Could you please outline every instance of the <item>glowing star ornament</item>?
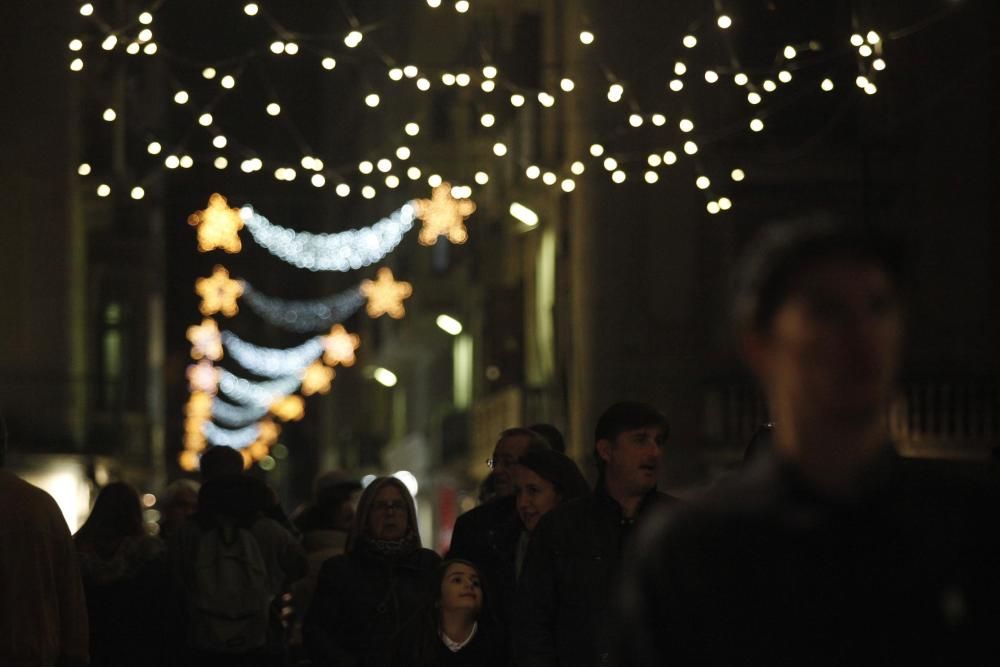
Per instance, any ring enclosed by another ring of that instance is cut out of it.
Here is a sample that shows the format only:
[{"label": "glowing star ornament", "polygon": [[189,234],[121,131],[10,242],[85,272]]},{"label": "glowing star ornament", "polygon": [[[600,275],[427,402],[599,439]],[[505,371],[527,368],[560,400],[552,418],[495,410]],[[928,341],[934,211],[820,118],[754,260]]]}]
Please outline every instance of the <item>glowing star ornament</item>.
[{"label": "glowing star ornament", "polygon": [[433,189],[431,199],[418,199],[413,202],[417,217],[424,223],[419,235],[419,242],[424,245],[433,245],[439,236],[446,236],[453,244],[464,244],[469,236],[463,221],[476,210],[476,204],[468,199],[455,199],[452,194],[452,188],[449,183],[443,182]]},{"label": "glowing star ornament", "polygon": [[187,339],[192,343],[191,357],[196,360],[205,359],[217,361],[223,357],[223,350],[220,331],[217,324],[214,320],[206,318],[201,325],[195,325],[188,328],[186,334]]},{"label": "glowing star ornament", "polygon": [[199,251],[206,252],[218,248],[232,254],[240,252],[242,247],[238,232],[245,225],[238,209],[229,207],[226,198],[217,193],[210,195],[208,206],[204,209],[191,214],[188,219],[188,223],[192,226],[197,227]]},{"label": "glowing star ornament", "polygon": [[353,366],[356,360],[355,351],[360,347],[360,337],[356,334],[348,333],[341,323],[332,327],[329,334],[323,337],[322,342],[325,351],[323,359],[326,364],[331,367],[340,364],[346,367]]},{"label": "glowing star ornament", "polygon": [[303,372],[301,390],[303,395],[310,396],[317,393],[322,394],[327,394],[330,390],[332,381],[335,377],[335,373],[334,369],[327,366],[322,363],[317,361],[306,368]]},{"label": "glowing star ornament", "polygon": [[186,416],[198,419],[205,420],[211,417],[212,413],[213,397],[209,394],[202,391],[193,390],[184,408],[184,412]]},{"label": "glowing star ornament", "polygon": [[195,291],[202,299],[199,309],[202,314],[206,316],[220,312],[230,318],[239,312],[237,301],[243,293],[243,286],[241,282],[233,279],[224,267],[216,265],[211,276],[206,278],[199,278],[195,284]]},{"label": "glowing star ornament", "polygon": [[376,318],[386,314],[395,319],[401,319],[405,314],[403,300],[412,296],[412,285],[407,282],[397,282],[394,278],[391,270],[385,266],[378,270],[376,281],[364,280],[361,285],[362,293],[368,298],[367,311],[370,317]]},{"label": "glowing star ornament", "polygon": [[[187,369],[187,378],[189,382],[189,387],[192,392],[192,402],[195,396],[202,394],[208,397],[214,396],[217,392],[219,379],[219,372],[212,362],[206,359],[202,359],[198,364],[189,365]],[[206,416],[210,416],[210,409]]]},{"label": "glowing star ornament", "polygon": [[271,412],[284,422],[301,420],[304,415],[304,401],[300,396],[294,395],[290,395],[279,399],[272,404],[271,408]]}]

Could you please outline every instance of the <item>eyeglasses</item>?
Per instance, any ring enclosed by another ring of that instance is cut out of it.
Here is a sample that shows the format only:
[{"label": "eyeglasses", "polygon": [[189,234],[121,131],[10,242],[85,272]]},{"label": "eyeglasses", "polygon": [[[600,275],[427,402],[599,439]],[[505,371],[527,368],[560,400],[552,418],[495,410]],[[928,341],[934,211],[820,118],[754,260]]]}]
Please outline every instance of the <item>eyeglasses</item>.
[{"label": "eyeglasses", "polygon": [[405,508],[405,504],[401,501],[375,501],[373,504],[373,510],[381,512],[396,511],[403,511]]},{"label": "eyeglasses", "polygon": [[486,460],[486,464],[492,471],[499,467],[504,467],[504,468],[513,466],[516,462],[515,458],[507,457],[502,457],[492,458],[492,457]]}]

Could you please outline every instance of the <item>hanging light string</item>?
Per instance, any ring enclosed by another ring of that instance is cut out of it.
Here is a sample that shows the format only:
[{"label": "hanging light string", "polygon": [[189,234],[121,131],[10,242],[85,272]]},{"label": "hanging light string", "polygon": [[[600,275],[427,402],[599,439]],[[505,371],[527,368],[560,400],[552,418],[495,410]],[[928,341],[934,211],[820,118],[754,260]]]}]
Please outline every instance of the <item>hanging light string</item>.
[{"label": "hanging light string", "polygon": [[257,422],[267,415],[270,410],[269,406],[249,405],[233,405],[215,396],[211,405],[211,415],[212,419],[230,428],[241,427],[253,422]]},{"label": "hanging light string", "polygon": [[350,317],[365,304],[366,298],[361,292],[359,287],[354,287],[336,294],[313,300],[288,300],[265,295],[244,280],[242,300],[254,313],[269,323],[289,331],[299,333],[312,333],[325,329]]},{"label": "hanging light string", "polygon": [[222,331],[221,336],[228,358],[233,360],[246,370],[257,376],[274,379],[290,376],[300,376],[304,369],[323,354],[324,348],[321,335],[314,337],[295,347],[287,349],[277,349],[258,346],[244,341],[230,331]]}]

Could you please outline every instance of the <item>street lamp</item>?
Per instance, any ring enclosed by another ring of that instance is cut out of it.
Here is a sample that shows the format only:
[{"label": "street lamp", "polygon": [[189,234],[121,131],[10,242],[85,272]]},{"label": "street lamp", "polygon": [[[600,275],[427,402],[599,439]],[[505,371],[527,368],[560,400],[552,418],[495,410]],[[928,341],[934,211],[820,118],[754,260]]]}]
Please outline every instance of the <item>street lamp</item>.
[{"label": "street lamp", "polygon": [[436,323],[438,327],[447,333],[453,336],[459,335],[463,329],[461,322],[454,318],[446,314],[441,314],[436,319]]}]

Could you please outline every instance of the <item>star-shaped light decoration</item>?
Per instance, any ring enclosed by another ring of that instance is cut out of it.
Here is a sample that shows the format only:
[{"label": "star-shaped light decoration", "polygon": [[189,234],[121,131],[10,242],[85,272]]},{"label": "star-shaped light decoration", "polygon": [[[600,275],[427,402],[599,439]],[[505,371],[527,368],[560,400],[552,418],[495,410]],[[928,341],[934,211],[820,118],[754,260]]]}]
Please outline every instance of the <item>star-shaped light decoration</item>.
[{"label": "star-shaped light decoration", "polygon": [[355,351],[360,347],[360,337],[356,334],[348,333],[341,323],[332,327],[329,333],[323,337],[322,344],[325,350],[323,360],[329,366],[334,366],[338,364],[348,367],[353,366],[356,360]]},{"label": "star-shaped light decoration", "polygon": [[186,375],[189,382],[189,387],[192,394],[189,400],[189,405],[203,395],[208,397],[208,405],[206,415],[210,415],[211,407],[211,396],[216,395],[219,379],[219,371],[212,362],[203,358],[198,364],[192,364],[187,367]]},{"label": "star-shaped light decoration", "polygon": [[304,401],[300,396],[294,395],[289,395],[275,401],[271,406],[270,409],[273,414],[283,421],[297,421],[302,419],[304,415]]},{"label": "star-shaped light decoration", "polygon": [[207,208],[192,214],[188,217],[188,224],[197,227],[199,251],[207,252],[216,248],[222,249],[228,253],[239,253],[242,247],[238,232],[245,225],[238,209],[229,207],[226,198],[216,192],[210,196]]},{"label": "star-shaped light decoration", "polygon": [[242,282],[231,278],[229,272],[222,266],[216,265],[211,276],[196,279],[195,291],[202,299],[199,309],[202,314],[207,316],[221,311],[226,317],[232,317],[238,313],[237,301],[244,291]]},{"label": "star-shaped light decoration", "polygon": [[386,314],[395,319],[401,319],[405,314],[403,300],[412,296],[412,287],[409,282],[395,281],[391,269],[382,266],[377,273],[376,281],[366,280],[362,281],[361,286],[362,294],[368,298],[367,313],[374,318]]},{"label": "star-shaped light decoration", "polygon": [[258,461],[268,455],[272,445],[276,442],[281,431],[281,427],[269,418],[260,422],[259,427],[259,432],[257,440],[249,446],[241,451],[244,456],[245,464],[249,467],[254,461]]},{"label": "star-shaped light decoration", "polygon": [[424,245],[433,245],[439,236],[445,236],[454,244],[464,244],[469,236],[464,220],[476,210],[476,204],[468,199],[455,199],[452,195],[451,185],[445,181],[433,189],[431,199],[418,199],[413,202],[417,217],[423,221],[423,226],[419,234],[419,242]]},{"label": "star-shaped light decoration", "polygon": [[192,343],[191,357],[196,360],[205,359],[217,361],[223,357],[223,350],[220,332],[217,324],[214,320],[206,318],[201,324],[188,327],[186,335],[188,340]]},{"label": "star-shaped light decoration", "polygon": [[308,396],[318,393],[325,394],[330,391],[332,381],[335,376],[335,371],[321,362],[317,361],[308,366],[303,372],[301,390],[303,395]]},{"label": "star-shaped light decoration", "polygon": [[186,416],[204,419],[210,418],[212,413],[212,396],[206,392],[198,391],[193,391],[184,407],[184,412]]}]

